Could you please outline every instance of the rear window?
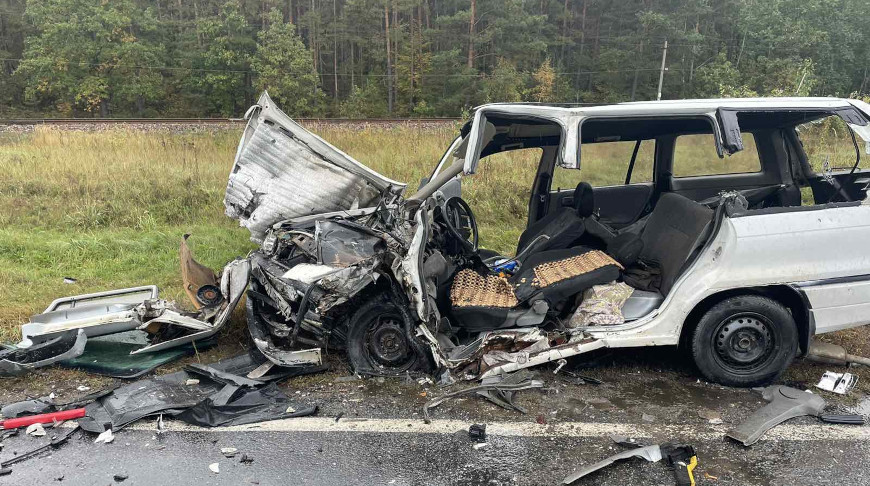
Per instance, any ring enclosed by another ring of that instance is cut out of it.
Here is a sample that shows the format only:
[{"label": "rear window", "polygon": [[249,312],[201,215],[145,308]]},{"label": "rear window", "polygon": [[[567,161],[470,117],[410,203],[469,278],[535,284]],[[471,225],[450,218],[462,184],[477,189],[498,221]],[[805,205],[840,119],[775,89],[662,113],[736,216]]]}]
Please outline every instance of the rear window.
[{"label": "rear window", "polygon": [[674,150],[672,171],[674,177],[689,177],[749,173],[756,173],[761,171],[761,164],[754,137],[751,133],[742,133],[744,149],[723,159],[718,156],[714,139],[712,134],[701,134],[681,135],[676,138]]},{"label": "rear window", "polygon": [[[851,169],[856,160],[856,155],[850,127],[839,116],[833,115],[815,121],[798,125],[796,129],[809,162],[813,169],[820,173],[825,171],[826,167],[831,170],[839,170]],[[862,156],[859,168],[870,168],[870,157]],[[861,138],[856,138],[860,148],[862,142]]]}]

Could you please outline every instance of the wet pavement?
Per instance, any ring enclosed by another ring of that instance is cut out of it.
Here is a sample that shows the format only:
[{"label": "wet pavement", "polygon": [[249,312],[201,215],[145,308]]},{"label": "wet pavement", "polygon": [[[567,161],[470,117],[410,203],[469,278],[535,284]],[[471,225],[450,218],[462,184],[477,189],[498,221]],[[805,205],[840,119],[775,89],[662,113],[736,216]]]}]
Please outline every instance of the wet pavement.
[{"label": "wet pavement", "polygon": [[[93,444],[93,438],[80,432],[62,448],[13,466],[12,475],[0,476],[0,484],[115,484],[115,474],[129,477],[122,484],[247,484],[524,485],[557,484],[573,470],[623,450],[609,439],[611,433],[630,435],[647,444],[678,440],[695,446],[700,462],[695,474],[699,485],[867,485],[866,464],[870,464],[870,426],[822,426],[815,418],[796,418],[770,431],[760,442],[748,449],[723,438],[724,432],[764,405],[758,393],[702,382],[690,367],[664,351],[607,358],[596,362],[572,363],[574,373],[602,380],[603,384],[577,384],[576,377],[552,374],[553,366],[538,367],[536,376],[545,381],[544,389],[519,392],[516,403],[528,410],[528,415],[505,411],[479,398],[453,399],[432,410],[433,424],[425,425],[421,419],[421,404],[445,391],[436,386],[403,379],[353,379],[337,360],[332,372],[287,381],[282,387],[300,401],[321,405],[317,416],[229,429],[194,429],[167,420],[167,431],[158,436],[153,418],[117,433],[112,444]],[[666,466],[637,459],[620,463],[574,484],[674,485]],[[870,413],[870,400],[862,388],[843,398],[822,392],[832,411]],[[827,367],[801,362],[780,381],[810,388]],[[5,460],[49,440],[21,435],[5,440],[0,459]],[[472,423],[487,423],[487,445],[476,447],[466,431]],[[235,458],[225,458],[219,450],[225,446],[239,449]],[[241,463],[242,453],[254,459],[252,463]],[[208,468],[218,462],[219,474]]]}]

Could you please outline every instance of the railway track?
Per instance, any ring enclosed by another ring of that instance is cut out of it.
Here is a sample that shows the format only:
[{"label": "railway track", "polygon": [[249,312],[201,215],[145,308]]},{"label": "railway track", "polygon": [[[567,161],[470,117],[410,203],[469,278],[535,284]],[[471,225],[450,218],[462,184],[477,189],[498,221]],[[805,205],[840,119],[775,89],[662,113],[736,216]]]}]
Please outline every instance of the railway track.
[{"label": "railway track", "polygon": [[[202,125],[221,124],[242,124],[246,120],[239,118],[91,118],[87,119],[77,118],[43,118],[39,119],[10,119],[0,120],[0,125],[105,125],[118,124],[122,125],[151,124],[183,125],[188,124]],[[305,124],[322,124],[326,125],[355,124],[378,124],[383,125],[451,123],[460,120],[457,118],[294,118],[299,122]]]}]

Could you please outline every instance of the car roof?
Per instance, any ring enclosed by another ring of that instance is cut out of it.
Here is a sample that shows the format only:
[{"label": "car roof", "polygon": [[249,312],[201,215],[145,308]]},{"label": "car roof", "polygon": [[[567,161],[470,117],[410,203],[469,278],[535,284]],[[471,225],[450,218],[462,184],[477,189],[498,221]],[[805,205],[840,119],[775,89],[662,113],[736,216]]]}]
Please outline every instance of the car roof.
[{"label": "car roof", "polygon": [[512,114],[547,115],[613,116],[656,115],[697,115],[709,113],[721,108],[757,110],[796,110],[833,109],[849,107],[862,103],[842,98],[818,97],[762,97],[758,98],[735,98],[641,101],[598,105],[568,104],[518,103],[492,103],[479,106],[475,109],[490,109]]}]

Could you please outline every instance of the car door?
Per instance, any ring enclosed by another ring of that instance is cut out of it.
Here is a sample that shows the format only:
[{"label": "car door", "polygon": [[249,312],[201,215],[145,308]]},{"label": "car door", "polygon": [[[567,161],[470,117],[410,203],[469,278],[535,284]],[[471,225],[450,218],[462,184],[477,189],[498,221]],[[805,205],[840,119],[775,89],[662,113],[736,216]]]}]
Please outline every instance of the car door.
[{"label": "car door", "polygon": [[554,168],[550,186],[548,211],[555,211],[560,208],[574,206],[573,193],[578,183],[582,181],[588,182],[593,188],[595,211],[604,222],[615,228],[623,227],[637,220],[643,213],[653,193],[654,187],[653,178],[656,155],[656,142],[653,138],[640,140],[616,140],[582,144],[583,157],[582,170],[574,169]]}]

